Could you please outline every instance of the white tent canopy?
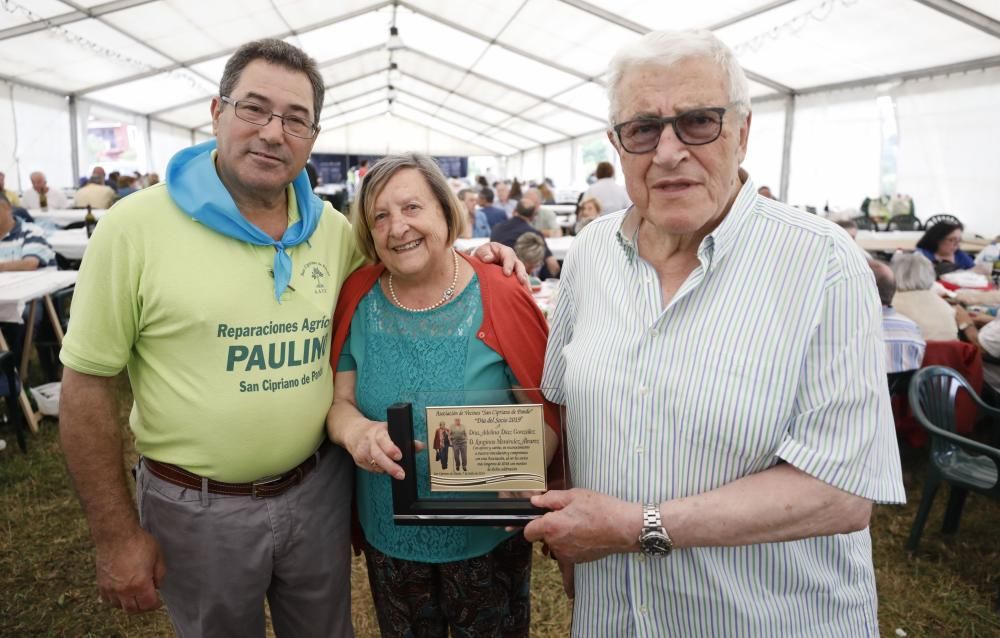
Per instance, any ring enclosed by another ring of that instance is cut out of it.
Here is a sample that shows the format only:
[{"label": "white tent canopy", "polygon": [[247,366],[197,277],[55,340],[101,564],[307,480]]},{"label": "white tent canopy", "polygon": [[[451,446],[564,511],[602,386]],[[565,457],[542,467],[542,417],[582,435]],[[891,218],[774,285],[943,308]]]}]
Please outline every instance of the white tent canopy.
[{"label": "white tent canopy", "polygon": [[[319,62],[328,89],[316,152],[369,154],[413,149],[439,155],[497,156],[506,172],[530,178],[553,177],[559,186],[581,185],[593,162],[584,158],[601,140],[608,112],[602,75],[613,51],[651,29],[708,27],[736,50],[751,80],[754,115],[747,166],[757,182],[773,185],[792,203],[857,207],[863,197],[895,191],[913,194],[919,216],[952,211],[980,232],[1000,233],[1000,218],[992,209],[1000,199],[1000,182],[986,172],[1000,160],[1000,125],[994,115],[1000,102],[1000,1],[984,0],[721,0],[697,4],[668,0],[211,0],[4,0],[0,8],[0,171],[8,173],[8,187],[26,187],[28,173],[41,167],[55,185],[69,185],[94,162],[94,123],[103,119],[128,123],[137,170],[161,172],[175,150],[211,135],[208,106],[228,57],[243,41],[277,36],[302,47]],[[399,48],[388,46],[392,26],[398,30]]]}]

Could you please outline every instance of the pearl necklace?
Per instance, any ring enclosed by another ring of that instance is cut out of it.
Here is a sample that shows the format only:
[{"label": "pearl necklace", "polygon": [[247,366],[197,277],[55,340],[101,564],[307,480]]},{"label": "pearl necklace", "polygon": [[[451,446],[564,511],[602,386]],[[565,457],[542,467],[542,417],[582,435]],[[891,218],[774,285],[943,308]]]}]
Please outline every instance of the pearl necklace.
[{"label": "pearl necklace", "polygon": [[424,308],[411,308],[401,303],[397,296],[393,286],[393,276],[390,271],[388,281],[388,288],[393,302],[401,309],[411,312],[426,312],[435,309],[448,301],[455,293],[458,276],[458,257],[453,248],[453,277],[450,285],[443,293],[441,299],[432,305]]}]

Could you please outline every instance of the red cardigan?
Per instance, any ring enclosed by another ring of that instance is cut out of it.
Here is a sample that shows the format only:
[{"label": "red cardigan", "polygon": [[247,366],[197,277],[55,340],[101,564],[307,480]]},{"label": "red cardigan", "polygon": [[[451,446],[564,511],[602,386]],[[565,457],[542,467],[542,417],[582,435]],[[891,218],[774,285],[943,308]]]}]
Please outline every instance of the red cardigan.
[{"label": "red cardigan", "polygon": [[[461,255],[472,267],[478,277],[483,309],[483,321],[476,336],[501,356],[510,368],[522,388],[535,388],[540,387],[548,332],[548,324],[532,297],[523,289],[516,277],[504,275],[501,268]],[[331,351],[331,363],[335,374],[340,355],[350,329],[351,321],[360,301],[374,286],[385,269],[383,263],[361,267],[346,279],[339,294],[333,320],[334,329]],[[543,404],[546,423],[561,438],[559,407],[536,392],[529,395],[532,400]],[[563,453],[560,442],[547,475],[549,489],[560,489],[564,483],[564,467],[559,460]],[[352,504],[352,544],[359,555],[363,546],[360,526],[357,519],[356,509]]]}]

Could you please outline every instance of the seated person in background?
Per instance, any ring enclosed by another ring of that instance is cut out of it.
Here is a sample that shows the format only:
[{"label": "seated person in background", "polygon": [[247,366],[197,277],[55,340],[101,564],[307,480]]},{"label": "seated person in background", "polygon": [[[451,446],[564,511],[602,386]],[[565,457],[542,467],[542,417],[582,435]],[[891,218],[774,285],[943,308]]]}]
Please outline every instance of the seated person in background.
[{"label": "seated person in background", "polygon": [[[55,265],[55,254],[45,238],[42,230],[34,224],[25,222],[13,215],[13,208],[7,197],[0,192],[0,272],[17,271],[30,271]],[[20,361],[25,337],[25,322],[1,322],[0,328],[15,357],[15,361]],[[35,313],[35,329],[41,326],[42,313]],[[25,308],[25,320],[29,311]]]},{"label": "seated person in background", "polygon": [[516,255],[523,263],[526,270],[531,276],[536,277],[543,267],[545,260],[545,254],[547,246],[543,237],[535,232],[528,231],[522,234],[515,242],[513,248]]},{"label": "seated person in background", "polygon": [[20,206],[19,199],[16,193],[7,189],[5,183],[5,173],[0,172],[0,195],[4,195],[9,203],[10,202],[12,206]]},{"label": "seated person in background", "polygon": [[464,226],[459,236],[464,238],[485,237],[490,237],[491,227],[484,213],[476,209],[477,197],[476,192],[471,189],[460,189],[457,194],[459,200],[463,205],[466,215],[464,222]]},{"label": "seated person in background", "polygon": [[555,197],[553,192],[551,188],[543,181],[538,187],[540,195],[541,195],[543,204],[556,204]]},{"label": "seated person in background", "polygon": [[541,193],[538,188],[529,188],[524,191],[521,201],[527,203],[535,212],[532,224],[537,229],[546,237],[558,237],[562,236],[562,230],[558,223],[555,213],[549,209],[542,208],[543,200]]},{"label": "seated person in background", "polygon": [[984,372],[984,380],[995,390],[1000,391],[1000,321],[993,319],[984,324],[979,330],[979,345],[983,354]]},{"label": "seated person in background", "polygon": [[59,190],[50,188],[47,183],[45,175],[41,171],[36,171],[30,174],[32,188],[24,193],[22,200],[22,205],[28,209],[66,209],[68,204],[66,196]]},{"label": "seated person in background", "polygon": [[851,238],[856,240],[858,229],[857,223],[852,219],[843,219],[833,222],[835,223],[846,231],[851,237]]},{"label": "seated person in background", "polygon": [[886,354],[886,372],[890,374],[920,369],[923,358],[926,344],[916,323],[907,317],[896,312],[892,305],[893,298],[896,292],[896,285],[892,269],[882,261],[869,260],[869,265],[873,272],[882,307],[883,321],[883,332]]},{"label": "seated person in background", "polygon": [[95,172],[90,178],[87,184],[77,191],[74,200],[74,208],[85,208],[89,206],[95,209],[106,209],[110,207],[116,198],[116,191],[109,186],[103,184],[103,177]]},{"label": "seated person in background", "polygon": [[600,215],[602,210],[600,201],[595,196],[584,196],[578,207],[574,231],[577,235],[587,224],[595,219]]},{"label": "seated person in background", "polygon": [[595,172],[596,181],[586,191],[585,197],[593,197],[599,200],[602,204],[601,214],[606,214],[622,210],[631,205],[631,200],[625,188],[616,182],[614,178],[615,172],[614,166],[609,162],[603,161],[597,164]]},{"label": "seated person in background", "polygon": [[133,176],[123,175],[118,178],[118,197],[123,198],[128,195],[137,192],[138,188],[136,186],[136,180]]},{"label": "seated person in background", "polygon": [[[544,238],[541,232],[531,224],[536,213],[536,209],[527,198],[523,198],[518,203],[511,218],[495,227],[490,236],[491,241],[497,242],[513,248],[518,239],[526,232],[532,232]],[[560,269],[560,265],[546,245],[545,252],[544,265],[538,276],[541,279],[557,277]]]},{"label": "seated person in background", "polygon": [[758,194],[765,198],[772,199],[776,199],[768,185],[763,185],[758,188]]},{"label": "seated person in background", "polygon": [[494,192],[491,188],[485,187],[479,190],[477,201],[481,211],[485,215],[491,231],[497,225],[507,220],[509,215],[505,209],[494,206]]},{"label": "seated person in background", "polygon": [[0,194],[0,271],[26,271],[55,265],[55,254],[46,239],[42,230],[34,224],[24,222],[13,214],[13,208],[6,196]]},{"label": "seated person in background", "polygon": [[952,306],[931,289],[936,279],[934,268],[928,259],[921,254],[915,253],[897,253],[892,259],[891,268],[896,281],[897,291],[892,300],[892,305],[897,312],[911,319],[919,326],[921,334],[926,341],[945,341],[958,339],[960,333],[970,342],[978,346],[978,332],[969,315],[961,306]]},{"label": "seated person in background", "polygon": [[939,222],[927,230],[916,245],[916,250],[930,260],[934,267],[935,272],[938,276],[959,269],[971,269],[975,265],[973,259],[959,248],[963,229],[963,225],[946,222]]}]

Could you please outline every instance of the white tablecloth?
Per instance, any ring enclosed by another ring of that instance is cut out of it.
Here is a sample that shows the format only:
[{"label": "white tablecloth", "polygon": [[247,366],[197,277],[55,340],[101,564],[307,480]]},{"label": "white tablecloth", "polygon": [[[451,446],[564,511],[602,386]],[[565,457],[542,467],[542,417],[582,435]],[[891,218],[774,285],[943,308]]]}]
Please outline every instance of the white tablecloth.
[{"label": "white tablecloth", "polygon": [[74,271],[61,271],[53,269],[12,272],[0,272],[0,321],[18,323],[22,322],[22,315],[28,302],[72,285],[76,282],[78,273]]},{"label": "white tablecloth", "polygon": [[85,252],[88,243],[88,239],[85,229],[81,228],[79,229],[61,230],[53,232],[48,238],[50,244],[55,252],[70,260],[81,260]]},{"label": "white tablecloth", "polygon": [[[78,223],[83,222],[86,215],[86,209],[75,209],[53,210],[44,211],[37,209],[33,209],[28,211],[37,223],[50,225],[62,228],[72,223]],[[98,220],[108,211],[104,209],[93,209],[92,211]]]},{"label": "white tablecloth", "polygon": [[[857,235],[857,242],[864,250],[892,252],[896,250],[914,250],[917,243],[923,235],[925,231],[868,231],[860,230]],[[975,237],[972,233],[965,233],[962,238],[961,249],[967,252],[978,252],[988,245],[990,241]]]}]

